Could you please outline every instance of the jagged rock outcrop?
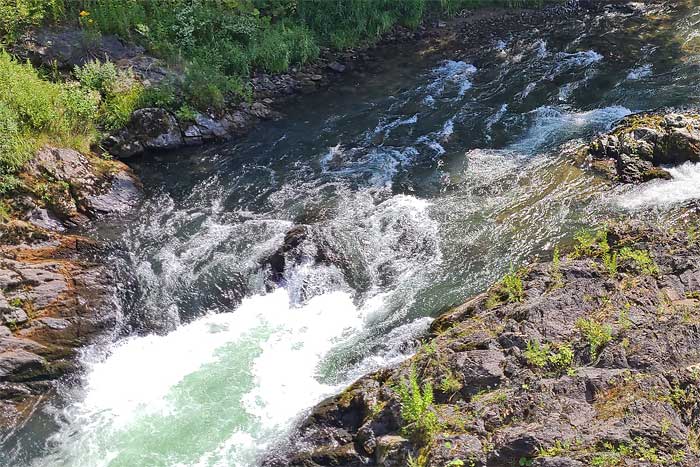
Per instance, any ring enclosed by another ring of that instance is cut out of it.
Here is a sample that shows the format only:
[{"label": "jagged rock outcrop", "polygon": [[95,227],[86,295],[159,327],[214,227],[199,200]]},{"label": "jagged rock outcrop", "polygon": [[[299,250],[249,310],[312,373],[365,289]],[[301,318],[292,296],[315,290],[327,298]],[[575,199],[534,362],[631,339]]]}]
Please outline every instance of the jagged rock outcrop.
[{"label": "jagged rock outcrop", "polygon": [[671,176],[663,167],[677,165],[687,162],[700,162],[700,115],[691,113],[670,113],[666,114],[646,113],[633,115],[624,119],[610,132],[594,139],[587,148],[593,166],[623,183],[638,183],[658,178],[667,179]]},{"label": "jagged rock outcrop", "polygon": [[58,148],[47,146],[38,150],[21,175],[25,185],[32,191],[31,195],[12,200],[17,210],[25,210],[25,219],[39,227],[59,231],[66,227],[82,225],[92,218],[102,215],[122,214],[132,207],[140,197],[141,189],[140,184],[129,168],[120,162],[102,159],[94,155],[86,155],[72,149]]},{"label": "jagged rock outcrop", "polygon": [[699,466],[700,400],[700,249],[695,228],[671,232],[635,225],[580,236],[570,256],[547,263],[532,264],[435,320],[422,350],[401,366],[366,376],[339,395],[320,403],[303,422],[285,453],[271,454],[263,463],[267,466],[514,466],[662,465]]},{"label": "jagged rock outcrop", "polygon": [[56,380],[76,369],[74,356],[79,348],[114,326],[115,317],[115,282],[108,267],[98,259],[104,253],[100,244],[82,236],[59,233],[104,215],[124,214],[140,199],[140,185],[130,170],[121,162],[102,159],[92,154],[82,154],[74,150],[47,146],[39,150],[20,175],[22,185],[14,195],[5,201],[16,218],[0,223],[0,428],[16,426],[53,386]]}]

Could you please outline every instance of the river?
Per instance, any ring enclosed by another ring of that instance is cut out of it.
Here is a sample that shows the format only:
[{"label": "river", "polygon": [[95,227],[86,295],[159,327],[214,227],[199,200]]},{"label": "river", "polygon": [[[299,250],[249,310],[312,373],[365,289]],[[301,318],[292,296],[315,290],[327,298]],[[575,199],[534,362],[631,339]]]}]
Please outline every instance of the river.
[{"label": "river", "polygon": [[[8,465],[63,466],[255,466],[266,451],[280,449],[303,412],[367,372],[399,362],[411,354],[434,316],[482,290],[510,269],[537,255],[547,257],[556,243],[567,242],[575,231],[617,216],[669,219],[683,202],[700,197],[700,167],[689,165],[673,169],[673,180],[615,189],[574,160],[575,147],[630,113],[665,106],[696,105],[700,97],[700,10],[681,1],[661,4],[633,4],[581,19],[572,19],[516,34],[501,33],[472,56],[453,56],[449,51],[421,54],[418,45],[388,55],[370,72],[350,74],[330,89],[290,103],[282,119],[261,124],[246,137],[229,143],[146,157],[132,164],[146,187],[146,201],[131,218],[100,224],[93,234],[114,244],[110,260],[120,281],[118,327],[107,341],[83,350],[81,379],[63,384],[55,400],[14,434],[0,460]],[[270,274],[268,260],[282,245],[287,231],[305,225],[303,242],[287,257],[282,274]]]}]

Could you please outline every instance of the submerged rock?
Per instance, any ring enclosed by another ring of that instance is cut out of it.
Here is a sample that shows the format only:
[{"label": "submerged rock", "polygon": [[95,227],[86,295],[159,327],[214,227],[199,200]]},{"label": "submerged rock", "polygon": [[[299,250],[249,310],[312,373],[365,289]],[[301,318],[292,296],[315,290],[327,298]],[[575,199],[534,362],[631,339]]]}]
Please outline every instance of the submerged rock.
[{"label": "submerged rock", "polygon": [[624,183],[638,183],[658,178],[668,179],[672,176],[662,167],[677,165],[687,162],[700,162],[700,115],[687,113],[676,113],[664,114],[650,113],[633,115],[622,120],[610,133],[599,136],[591,142],[587,149],[593,167]]},{"label": "submerged rock", "polygon": [[[419,461],[425,467],[535,465],[539,466],[630,465],[659,464],[693,466],[700,464],[696,441],[699,424],[696,409],[700,402],[700,246],[692,233],[668,232],[640,225],[627,225],[599,234],[593,246],[581,243],[573,253],[556,263],[535,264],[517,272],[516,284],[503,282],[436,319],[432,326],[430,338],[416,355],[398,367],[365,376],[339,395],[320,403],[299,426],[286,453],[271,454],[263,463],[268,466],[403,466]],[[611,267],[610,256],[616,257],[616,267]]]}]

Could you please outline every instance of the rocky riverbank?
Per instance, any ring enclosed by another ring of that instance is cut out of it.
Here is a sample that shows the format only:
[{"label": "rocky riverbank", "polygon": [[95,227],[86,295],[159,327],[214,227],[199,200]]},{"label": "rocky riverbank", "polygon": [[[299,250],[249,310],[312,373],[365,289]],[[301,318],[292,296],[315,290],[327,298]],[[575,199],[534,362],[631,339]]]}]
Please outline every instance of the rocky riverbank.
[{"label": "rocky riverbank", "polygon": [[533,264],[513,272],[491,288],[438,318],[417,355],[398,367],[366,376],[339,395],[318,405],[301,425],[287,455],[270,457],[264,464],[271,466],[447,466],[527,466],[699,465],[697,412],[699,375],[700,247],[695,226],[670,232],[640,225],[619,225],[609,229],[579,234],[571,252],[550,262]]},{"label": "rocky riverbank", "polygon": [[69,229],[84,225],[100,216],[122,214],[133,207],[140,197],[140,186],[129,169],[122,163],[82,154],[72,150],[46,147],[39,151],[22,175],[23,184],[34,189],[25,191],[13,198],[9,204],[11,211],[0,225],[0,386],[0,429],[15,426],[29,415],[57,380],[76,370],[74,358],[78,349],[115,325],[115,284],[109,267],[101,262],[103,246],[84,236],[65,233]]}]

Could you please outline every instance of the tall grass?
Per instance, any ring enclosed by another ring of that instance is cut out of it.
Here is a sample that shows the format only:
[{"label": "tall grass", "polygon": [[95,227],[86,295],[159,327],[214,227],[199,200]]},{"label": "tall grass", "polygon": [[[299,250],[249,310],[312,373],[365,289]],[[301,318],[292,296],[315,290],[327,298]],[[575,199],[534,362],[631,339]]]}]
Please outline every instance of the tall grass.
[{"label": "tall grass", "polygon": [[41,78],[31,65],[17,62],[6,52],[0,50],[0,131],[2,135],[0,146],[0,174],[11,174],[20,168],[31,156],[36,146],[46,139],[56,143],[86,149],[96,136],[95,125],[99,102],[99,95],[76,85],[68,85],[49,82]]}]

